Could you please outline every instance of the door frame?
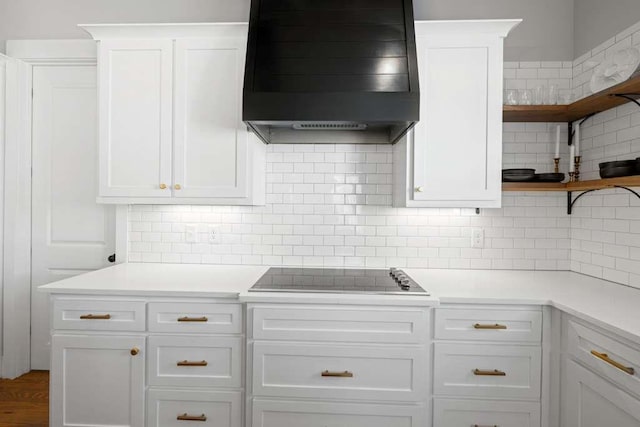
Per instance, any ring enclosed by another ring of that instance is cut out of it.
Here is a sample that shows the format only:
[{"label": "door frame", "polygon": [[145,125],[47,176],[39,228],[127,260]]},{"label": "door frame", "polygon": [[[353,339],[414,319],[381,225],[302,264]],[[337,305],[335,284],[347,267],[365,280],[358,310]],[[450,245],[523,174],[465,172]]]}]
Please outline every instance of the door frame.
[{"label": "door frame", "polygon": [[[14,378],[30,371],[31,285],[31,225],[32,113],[33,67],[44,66],[88,66],[97,64],[96,43],[91,40],[10,40],[6,43],[8,56],[19,61],[8,61],[7,70],[4,189],[5,188],[3,225],[4,231],[3,254],[3,303],[2,342],[3,356],[0,368],[0,378]],[[125,204],[116,207],[116,243],[117,263],[127,262],[127,230],[128,208]]]}]

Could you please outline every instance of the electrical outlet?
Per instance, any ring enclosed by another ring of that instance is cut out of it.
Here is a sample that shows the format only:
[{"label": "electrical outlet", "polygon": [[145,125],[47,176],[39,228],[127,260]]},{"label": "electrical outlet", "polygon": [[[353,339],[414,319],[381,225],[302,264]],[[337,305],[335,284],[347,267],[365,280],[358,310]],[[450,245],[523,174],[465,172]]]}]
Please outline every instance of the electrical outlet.
[{"label": "electrical outlet", "polygon": [[197,225],[189,224],[191,225],[186,225],[185,230],[185,241],[189,243],[197,243],[198,239],[197,229]]},{"label": "electrical outlet", "polygon": [[476,228],[472,230],[472,234],[471,243],[472,248],[484,248],[484,229],[480,228]]},{"label": "electrical outlet", "polygon": [[208,240],[210,244],[219,244],[220,242],[220,231],[219,226],[215,225],[211,225],[209,226],[208,235]]}]

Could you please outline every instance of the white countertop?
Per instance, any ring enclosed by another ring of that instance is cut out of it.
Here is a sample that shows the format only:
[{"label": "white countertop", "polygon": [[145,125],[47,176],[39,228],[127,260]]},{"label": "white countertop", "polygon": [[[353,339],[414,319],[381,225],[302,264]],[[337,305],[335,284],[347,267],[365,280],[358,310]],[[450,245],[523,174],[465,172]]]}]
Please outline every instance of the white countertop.
[{"label": "white countertop", "polygon": [[246,293],[248,289],[267,271],[267,266],[245,266],[129,263],[115,266],[71,278],[40,287],[42,291],[59,294],[75,294],[153,296],[238,298],[246,302],[307,302],[331,304],[349,304],[360,303],[402,305],[435,305],[439,303],[516,304],[549,305],[610,330],[635,341],[640,341],[640,290],[571,272],[480,270],[448,270],[404,269],[407,274],[431,293],[431,297],[325,294]]},{"label": "white countertop", "polygon": [[500,304],[521,304],[548,305],[612,331],[635,341],[640,341],[640,290],[573,272],[485,270],[447,270],[403,269],[407,274],[438,298],[441,304],[469,303]]},{"label": "white countertop", "polygon": [[245,292],[268,270],[267,266],[194,265],[186,264],[124,263],[115,266],[106,268],[39,287],[41,291],[52,293],[145,296],[211,297],[228,298],[237,298],[239,294]]}]

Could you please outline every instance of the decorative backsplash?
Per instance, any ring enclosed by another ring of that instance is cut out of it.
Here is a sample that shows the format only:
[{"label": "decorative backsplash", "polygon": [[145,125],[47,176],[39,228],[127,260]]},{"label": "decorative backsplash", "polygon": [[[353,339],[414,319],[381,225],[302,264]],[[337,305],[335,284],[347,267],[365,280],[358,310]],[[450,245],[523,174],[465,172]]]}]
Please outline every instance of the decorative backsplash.
[{"label": "decorative backsplash", "polygon": [[[473,209],[411,209],[391,207],[392,147],[388,145],[301,145],[268,145],[267,164],[267,204],[263,207],[171,206],[131,206],[129,223],[130,262],[159,262],[326,266],[402,267],[565,270],[569,268],[569,219],[566,214],[565,199],[562,194],[507,193],[504,197],[502,210],[483,209],[478,216]],[[534,167],[541,171],[551,171],[555,136],[555,124],[504,124],[505,167]],[[471,233],[474,228],[484,228],[485,240],[483,249],[471,248]],[[199,233],[199,243],[185,243],[185,231],[188,224],[197,225]],[[208,243],[209,225],[215,225],[220,235],[220,244]]]}]

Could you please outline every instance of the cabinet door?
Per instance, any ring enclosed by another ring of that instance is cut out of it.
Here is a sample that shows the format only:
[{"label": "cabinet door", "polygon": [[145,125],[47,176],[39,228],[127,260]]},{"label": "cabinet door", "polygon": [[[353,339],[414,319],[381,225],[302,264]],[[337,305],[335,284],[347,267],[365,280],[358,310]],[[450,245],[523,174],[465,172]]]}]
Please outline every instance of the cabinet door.
[{"label": "cabinet door", "polygon": [[499,37],[481,34],[457,36],[452,34],[445,36],[418,36],[417,41],[418,62],[420,73],[421,105],[420,120],[411,136],[413,148],[413,200],[422,203],[415,206],[448,207],[499,207],[501,202],[502,120],[502,41]]},{"label": "cabinet door", "polygon": [[50,404],[51,425],[60,427],[73,426],[119,426],[142,427],[144,423],[144,373],[145,341],[144,337],[92,336],[72,336],[54,335],[52,341],[51,393]]},{"label": "cabinet door", "polygon": [[571,360],[567,360],[564,376],[562,414],[562,427],[601,427],[605,426],[626,427],[640,427],[640,401],[616,387],[607,381]]},{"label": "cabinet door", "polygon": [[241,105],[246,43],[246,37],[232,38],[176,40],[175,118],[174,167],[175,179],[173,195],[180,198],[243,198],[248,196],[248,174],[249,170],[248,145],[249,134],[242,120]]},{"label": "cabinet door", "polygon": [[99,45],[99,195],[103,197],[117,196],[124,197],[171,197],[172,99],[172,40],[102,40]]}]

